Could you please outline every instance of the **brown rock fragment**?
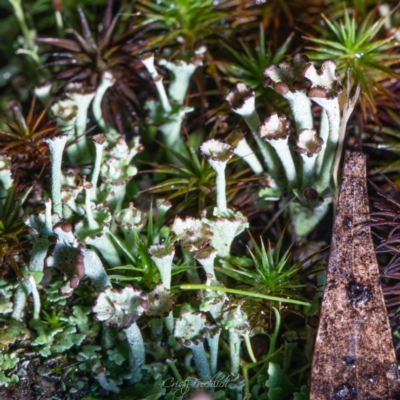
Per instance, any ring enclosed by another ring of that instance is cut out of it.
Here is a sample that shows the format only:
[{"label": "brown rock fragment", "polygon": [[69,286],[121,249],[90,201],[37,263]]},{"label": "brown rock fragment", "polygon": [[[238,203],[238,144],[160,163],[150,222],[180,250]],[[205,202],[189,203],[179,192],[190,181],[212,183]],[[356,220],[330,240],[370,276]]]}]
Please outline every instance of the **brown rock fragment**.
[{"label": "brown rock fragment", "polygon": [[369,226],[364,228],[369,212],[366,182],[366,157],[361,153],[347,151],[339,200],[335,219],[326,284],[313,360],[312,371],[310,400],[357,399],[397,399],[400,393],[397,365],[388,318],[379,278],[379,271]]}]

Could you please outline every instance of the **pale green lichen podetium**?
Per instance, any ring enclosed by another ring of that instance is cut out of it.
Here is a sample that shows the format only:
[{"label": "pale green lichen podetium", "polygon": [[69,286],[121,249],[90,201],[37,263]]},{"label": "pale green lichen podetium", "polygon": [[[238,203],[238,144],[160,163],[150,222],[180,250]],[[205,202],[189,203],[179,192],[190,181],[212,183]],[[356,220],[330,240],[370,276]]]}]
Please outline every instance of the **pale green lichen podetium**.
[{"label": "pale green lichen podetium", "polygon": [[209,163],[216,173],[216,203],[218,211],[223,215],[227,212],[226,189],[225,169],[228,162],[234,155],[233,146],[218,140],[210,139],[202,144],[200,147],[200,151],[206,158]]},{"label": "pale green lichen podetium", "polygon": [[266,118],[263,123],[259,126],[258,131],[260,137],[269,143],[275,150],[282,164],[286,177],[289,189],[295,188],[297,186],[298,182],[296,167],[293,160],[293,156],[290,149],[288,140],[291,133],[290,128],[290,123],[284,114],[278,116],[277,112],[272,112],[270,117]]},{"label": "pale green lichen podetium", "polygon": [[343,89],[339,81],[339,75],[336,71],[336,64],[330,60],[322,62],[321,68],[317,70],[311,62],[307,64],[303,72],[304,76],[311,81],[311,86],[307,93],[310,98],[324,109],[327,117],[329,128],[329,135],[326,144],[326,148],[323,154],[324,158],[317,161],[322,164],[320,175],[318,178],[318,187],[319,191],[324,191],[332,185],[332,169],[338,145],[340,124],[341,120],[340,110],[338,98]]},{"label": "pale green lichen podetium", "polygon": [[243,117],[253,136],[261,153],[262,157],[270,175],[279,183],[279,178],[281,166],[272,147],[261,139],[258,134],[258,127],[260,126],[261,122],[255,107],[255,92],[243,83],[238,81],[235,88],[230,91],[226,97],[226,99],[232,111]]},{"label": "pale green lichen podetium", "polygon": [[200,380],[205,381],[211,380],[210,368],[209,365],[204,347],[204,341],[209,332],[206,323],[206,316],[200,312],[192,313],[185,309],[181,309],[181,318],[175,320],[174,335],[178,342],[191,350],[193,354],[193,358]]},{"label": "pale green lichen podetium", "polygon": [[62,177],[61,168],[63,153],[67,140],[67,135],[60,135],[49,139],[46,139],[46,143],[49,148],[51,156],[51,196],[53,207],[53,212],[57,214],[62,219],[62,210],[61,189],[61,185]]},{"label": "pale green lichen podetium", "polygon": [[166,69],[170,71],[170,83],[168,89],[168,95],[164,86],[162,77],[155,68],[153,53],[145,53],[141,55],[141,60],[148,71],[155,85],[159,99],[158,101],[147,102],[147,107],[150,111],[148,118],[149,124],[156,124],[158,128],[163,134],[163,139],[168,147],[173,147],[179,142],[183,119],[187,113],[193,111],[193,108],[184,106],[184,102],[189,86],[191,78],[197,67],[202,64],[202,55],[206,49],[200,48],[195,52],[196,56],[188,62],[181,60],[170,61],[160,60],[159,65],[165,66]]},{"label": "pale green lichen podetium", "polygon": [[146,298],[142,296],[142,292],[133,288],[133,287],[127,284],[124,288],[118,289],[106,287],[103,292],[100,292],[96,299],[92,310],[95,315],[95,320],[104,322],[105,327],[111,326],[123,329],[130,349],[129,361],[130,365],[130,383],[136,383],[141,381],[142,377],[142,367],[145,362],[145,351],[143,338],[140,330],[136,323],[137,319],[141,316],[145,309],[143,306],[145,306],[144,302]]},{"label": "pale green lichen podetium", "polygon": [[115,79],[111,71],[104,71],[101,78],[100,83],[96,90],[96,93],[93,99],[92,106],[92,110],[94,118],[97,124],[107,136],[107,139],[113,144],[119,134],[114,128],[109,125],[107,125],[104,119],[102,109],[102,103],[104,96],[109,88],[111,88],[115,83]]}]

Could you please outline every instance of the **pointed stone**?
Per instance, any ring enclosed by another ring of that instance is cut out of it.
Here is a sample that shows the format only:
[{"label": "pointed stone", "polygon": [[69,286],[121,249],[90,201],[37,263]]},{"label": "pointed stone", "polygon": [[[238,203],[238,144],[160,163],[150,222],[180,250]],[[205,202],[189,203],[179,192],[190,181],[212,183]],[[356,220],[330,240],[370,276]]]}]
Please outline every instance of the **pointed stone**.
[{"label": "pointed stone", "polygon": [[369,210],[366,180],[366,158],[362,153],[346,152],[345,163],[339,201],[335,219],[326,284],[323,300],[319,327],[315,347],[312,369],[310,400],[355,399],[397,399],[400,393],[399,388],[398,372],[392,337],[380,282],[378,266],[369,227],[364,227],[369,215]]}]

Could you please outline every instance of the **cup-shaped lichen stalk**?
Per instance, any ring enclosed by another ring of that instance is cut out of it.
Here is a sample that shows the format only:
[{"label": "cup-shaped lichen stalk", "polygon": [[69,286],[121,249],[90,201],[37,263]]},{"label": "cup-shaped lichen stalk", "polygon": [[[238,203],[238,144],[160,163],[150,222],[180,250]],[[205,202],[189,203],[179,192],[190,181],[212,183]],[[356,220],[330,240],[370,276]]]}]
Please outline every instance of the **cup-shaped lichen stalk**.
[{"label": "cup-shaped lichen stalk", "polygon": [[48,81],[43,84],[36,86],[35,85],[34,92],[35,96],[40,100],[45,107],[49,106],[50,100],[50,94],[52,86],[52,82]]},{"label": "cup-shaped lichen stalk", "polygon": [[79,208],[76,202],[78,195],[82,192],[83,188],[82,184],[85,182],[85,178],[79,174],[77,170],[72,168],[63,171],[63,184],[61,190],[61,198],[64,206],[63,209],[63,213],[64,219],[68,219],[70,217],[74,214],[78,215],[82,215],[83,210]]},{"label": "cup-shaped lichen stalk", "polygon": [[77,108],[77,113],[75,127],[75,135],[78,140],[75,146],[70,146],[69,151],[69,155],[72,161],[74,162],[87,155],[87,147],[85,135],[88,115],[88,108],[96,93],[95,88],[87,87],[89,88],[84,87],[79,83],[71,83],[66,86],[66,93],[69,98],[74,101]]},{"label": "cup-shaped lichen stalk", "polygon": [[102,75],[100,83],[97,88],[92,104],[92,109],[94,118],[99,127],[106,133],[119,134],[111,127],[106,125],[103,116],[101,104],[105,94],[108,89],[113,86],[116,81],[111,71],[104,71]]},{"label": "cup-shaped lichen stalk", "polygon": [[90,195],[92,187],[91,182],[85,182],[83,186],[85,190],[85,209],[84,218],[75,224],[75,231],[77,235],[82,242],[95,248],[101,253],[103,259],[106,260],[109,265],[114,267],[120,265],[121,259],[113,241],[109,235],[109,230],[112,219],[112,216],[106,204],[100,204],[96,205],[90,201]]},{"label": "cup-shaped lichen stalk", "polygon": [[130,355],[129,359],[130,365],[130,382],[135,383],[140,382],[142,375],[141,369],[145,362],[145,351],[143,339],[141,332],[136,322],[142,314],[144,310],[142,304],[145,300],[141,292],[135,289],[131,285],[127,285],[123,289],[113,289],[110,287],[106,287],[103,292],[99,293],[96,299],[92,310],[95,315],[94,319],[97,321],[102,321],[106,327],[111,326],[123,329],[130,349]]},{"label": "cup-shaped lichen stalk", "polygon": [[100,228],[99,224],[95,219],[93,215],[91,197],[91,191],[93,187],[92,183],[86,181],[83,183],[83,187],[85,191],[85,204],[86,218],[88,229],[91,231],[95,231]]},{"label": "cup-shaped lichen stalk", "polygon": [[306,56],[296,53],[290,62],[284,61],[280,62],[277,66],[271,65],[266,68],[263,73],[265,77],[264,87],[270,86],[279,94],[288,100],[295,122],[296,130],[308,128],[313,129],[313,118],[311,108],[311,102],[306,93],[307,89],[310,87],[310,83],[303,75],[303,70],[309,60]]},{"label": "cup-shaped lichen stalk", "polygon": [[50,253],[45,260],[45,267],[56,268],[63,274],[65,283],[58,291],[63,295],[71,295],[76,287],[78,287],[80,280],[85,276],[85,266],[79,250],[80,243],[74,234],[72,225],[66,222],[60,222],[53,226],[54,233],[57,238],[52,246]]},{"label": "cup-shaped lichen stalk", "polygon": [[76,105],[74,101],[70,99],[64,99],[56,102],[51,106],[51,110],[56,120],[56,123],[60,131],[68,135],[68,143],[75,139],[75,134],[74,129],[76,122],[77,113],[77,109]]},{"label": "cup-shaped lichen stalk", "polygon": [[91,195],[91,200],[96,202],[97,198],[97,186],[100,173],[101,166],[103,158],[103,150],[107,143],[107,137],[103,134],[97,134],[92,137],[93,143],[95,147],[95,159],[91,179],[92,188]]},{"label": "cup-shaped lichen stalk", "polygon": [[1,198],[5,198],[8,190],[11,186],[13,181],[12,179],[11,170],[11,166],[10,161],[7,157],[3,156],[0,156],[0,179],[1,189],[0,193],[2,194]]},{"label": "cup-shaped lichen stalk", "polygon": [[159,75],[155,67],[154,62],[154,54],[150,52],[141,55],[140,57],[142,62],[146,68],[149,72],[154,82],[159,96],[160,102],[165,113],[169,114],[172,110],[172,108],[165,90],[162,80],[162,76]]},{"label": "cup-shaped lichen stalk", "polygon": [[217,372],[218,359],[219,341],[222,329],[221,327],[215,324],[207,323],[207,327],[209,331],[207,337],[207,341],[210,351],[210,372],[213,377]]},{"label": "cup-shaped lichen stalk", "polygon": [[313,64],[309,63],[304,67],[303,74],[311,82],[311,86],[307,92],[307,96],[321,106],[325,111],[327,116],[329,127],[329,135],[321,137],[326,143],[325,149],[318,158],[318,161],[321,165],[321,171],[319,179],[321,189],[327,188],[331,180],[333,162],[338,144],[340,124],[340,111],[338,97],[343,88],[339,81],[340,76],[336,71],[336,66],[335,62],[331,60],[327,60],[322,63],[321,67],[318,71]]},{"label": "cup-shaped lichen stalk", "polygon": [[297,181],[297,176],[296,169],[290,149],[288,139],[291,133],[290,128],[290,121],[287,120],[286,115],[282,114],[280,117],[276,112],[272,112],[270,117],[266,118],[260,126],[258,130],[260,137],[269,142],[275,150],[283,166],[289,186],[289,189],[296,187]]},{"label": "cup-shaped lichen stalk", "polygon": [[247,314],[242,309],[242,305],[243,301],[239,301],[237,307],[233,307],[226,313],[224,313],[222,323],[223,327],[229,331],[229,342],[231,362],[231,374],[238,374],[240,366],[240,348],[241,338],[242,336],[245,340],[248,352],[253,362],[256,362],[252,349],[249,337],[249,327]]},{"label": "cup-shaped lichen stalk", "polygon": [[302,184],[304,189],[309,187],[313,184],[315,170],[315,166],[317,155],[321,150],[323,145],[323,140],[319,137],[314,129],[303,129],[298,132],[299,138],[296,142],[295,150],[301,155],[303,162],[303,180]]},{"label": "cup-shaped lichen stalk", "polygon": [[[213,318],[215,322],[219,323],[221,320],[221,314],[224,304],[228,301],[228,297],[223,291],[219,292],[215,290],[210,290],[206,289],[198,292],[198,297],[201,302],[199,306],[200,311],[205,312],[209,312]],[[221,286],[222,289],[224,286],[221,282],[214,280],[214,276],[208,272],[206,275],[206,286]]]},{"label": "cup-shaped lichen stalk", "polygon": [[72,100],[73,100],[77,108],[76,132],[76,136],[79,137],[85,133],[86,129],[88,110],[90,104],[95,96],[96,92],[93,87],[84,87],[79,83],[71,83],[66,86],[66,95]]},{"label": "cup-shaped lichen stalk", "polygon": [[116,393],[119,393],[120,390],[115,382],[111,380],[106,377],[106,369],[105,367],[98,364],[94,364],[92,367],[92,377],[97,380],[97,381],[101,387],[105,390]]},{"label": "cup-shaped lichen stalk", "polygon": [[238,130],[234,130],[229,136],[229,143],[234,146],[234,154],[243,159],[247,163],[254,173],[254,174],[258,175],[263,172],[263,168],[257,157],[249,145],[244,135],[244,133]]},{"label": "cup-shaped lichen stalk", "polygon": [[251,132],[263,157],[265,163],[270,173],[274,174],[276,170],[276,157],[274,156],[273,149],[259,137],[257,130],[261,122],[255,107],[255,92],[243,83],[238,81],[235,88],[230,91],[226,97],[226,99],[232,111],[243,117]]},{"label": "cup-shaped lichen stalk", "polygon": [[[200,311],[205,312],[209,311],[214,320],[218,324],[220,324],[221,320],[221,313],[224,305],[228,299],[225,293],[207,289],[198,292],[198,297],[201,302],[199,306]],[[210,350],[210,358],[211,374],[214,376],[217,370],[218,350],[219,339],[221,332],[220,325],[209,325],[209,334],[207,338]],[[213,280],[213,274],[207,273],[206,285],[211,286],[219,286],[224,287],[224,285],[220,282]]]},{"label": "cup-shaped lichen stalk", "polygon": [[[122,207],[126,193],[126,186],[133,176],[137,174],[137,169],[131,162],[134,156],[141,152],[144,148],[139,141],[139,137],[134,137],[131,143],[128,145],[124,138],[121,136],[116,139],[116,143],[106,150],[106,155],[105,160],[102,164],[101,169],[101,178],[104,184],[103,187],[108,193],[107,199],[108,205],[114,214],[120,211]],[[116,232],[116,226],[114,220],[111,228],[112,232]]]},{"label": "cup-shaped lichen stalk", "polygon": [[[164,289],[170,290],[171,286],[172,268],[173,260],[175,253],[175,249],[173,245],[166,246],[165,244],[156,244],[149,247],[148,253],[156,265],[160,273],[161,278]],[[172,334],[173,328],[173,316],[171,311],[164,319],[165,324],[169,333]]]},{"label": "cup-shaped lichen stalk", "polygon": [[134,203],[130,201],[129,207],[120,211],[115,215],[114,220],[116,224],[121,229],[124,234],[125,239],[128,246],[132,249],[136,249],[135,236],[135,232],[139,232],[145,225],[147,221],[147,214],[144,212],[134,207]]},{"label": "cup-shaped lichen stalk", "polygon": [[[184,220],[179,217],[176,217],[172,226],[171,229],[175,237],[178,237],[178,241],[181,245],[185,261],[190,265],[196,264],[193,257],[193,252],[197,251],[207,246],[210,242],[213,235],[210,231],[210,225],[203,221],[192,217],[188,217]],[[196,269],[189,268],[186,272],[191,283],[201,283]]]},{"label": "cup-shaped lichen stalk", "polygon": [[105,289],[105,287],[111,286],[111,284],[105,269],[102,262],[97,254],[92,250],[86,249],[80,244],[79,249],[80,253],[77,259],[84,264],[84,268],[85,274],[93,283],[97,291],[101,291]]},{"label": "cup-shaped lichen stalk", "polygon": [[156,243],[159,241],[160,231],[163,225],[163,221],[165,216],[167,212],[172,206],[172,205],[168,200],[163,198],[158,198],[160,199],[156,199],[156,218],[154,228],[154,242]]},{"label": "cup-shaped lichen stalk", "polygon": [[61,168],[63,152],[66,144],[67,139],[67,135],[61,135],[45,140],[49,148],[51,156],[51,196],[53,208],[53,212],[58,214],[61,219],[62,217],[61,185],[62,177]]},{"label": "cup-shaped lichen stalk", "polygon": [[211,234],[210,239],[211,237],[210,243],[217,251],[217,255],[222,258],[229,257],[232,243],[235,237],[241,233],[249,226],[247,218],[241,212],[233,212],[230,210],[222,217],[218,209],[214,209],[213,217],[211,218],[202,217],[203,223],[207,223]]},{"label": "cup-shaped lichen stalk", "polygon": [[161,340],[162,334],[163,320],[170,315],[172,316],[172,310],[174,306],[175,300],[171,295],[170,290],[168,290],[163,287],[163,283],[159,282],[155,289],[150,292],[146,295],[146,308],[145,312],[147,316],[151,318],[151,324],[152,334],[153,338],[157,341]]},{"label": "cup-shaped lichen stalk", "polygon": [[217,251],[213,247],[209,246],[194,253],[194,257],[202,266],[207,274],[211,274],[211,275],[215,276],[214,266],[214,262],[217,255]]},{"label": "cup-shaped lichen stalk", "polygon": [[[30,272],[43,272],[45,260],[49,248],[52,244],[48,238],[51,235],[54,239],[53,225],[52,223],[51,200],[48,198],[45,202],[45,213],[24,215],[22,219],[24,223],[28,226],[28,232],[31,236],[32,248],[31,255],[28,268]],[[28,296],[32,290],[31,286],[27,280],[22,280],[14,293],[13,303],[14,307],[10,318],[17,320],[22,320],[23,312],[26,307],[26,301]]]},{"label": "cup-shaped lichen stalk", "polygon": [[232,158],[234,154],[232,146],[227,143],[214,139],[210,139],[202,144],[199,151],[204,155],[209,163],[216,173],[216,199],[217,207],[220,213],[227,213],[226,191],[225,170],[227,162]]},{"label": "cup-shaped lichen stalk", "polygon": [[40,296],[38,291],[37,288],[36,282],[34,278],[31,274],[28,274],[27,279],[31,287],[31,291],[33,300],[34,307],[33,314],[33,319],[39,319],[41,306]]},{"label": "cup-shaped lichen stalk", "polygon": [[206,317],[204,314],[197,312],[192,313],[187,310],[183,309],[181,311],[181,318],[175,319],[174,336],[180,344],[190,349],[193,354],[193,358],[200,380],[205,381],[209,381],[211,378],[210,370],[204,346],[204,341],[208,333],[208,329],[206,325]]},{"label": "cup-shaped lichen stalk", "polygon": [[213,235],[210,231],[210,226],[205,222],[199,219],[191,217],[186,217],[184,220],[179,217],[175,217],[173,225],[171,227],[173,234],[177,237],[179,242],[184,250],[190,252],[194,252],[204,248],[209,244]]},{"label": "cup-shaped lichen stalk", "polygon": [[169,83],[168,92],[170,98],[178,104],[183,105],[185,98],[190,82],[191,77],[197,68],[202,65],[202,54],[207,49],[201,48],[196,51],[197,54],[190,62],[186,62],[182,60],[179,60],[171,62],[163,59],[159,61],[159,65],[163,66],[170,71],[172,75],[170,85]]},{"label": "cup-shaped lichen stalk", "polygon": [[165,244],[156,244],[149,247],[148,252],[150,256],[156,265],[160,273],[161,278],[162,282],[164,288],[168,290],[171,288],[171,276],[173,259],[175,254],[175,249],[173,245],[166,246]]}]

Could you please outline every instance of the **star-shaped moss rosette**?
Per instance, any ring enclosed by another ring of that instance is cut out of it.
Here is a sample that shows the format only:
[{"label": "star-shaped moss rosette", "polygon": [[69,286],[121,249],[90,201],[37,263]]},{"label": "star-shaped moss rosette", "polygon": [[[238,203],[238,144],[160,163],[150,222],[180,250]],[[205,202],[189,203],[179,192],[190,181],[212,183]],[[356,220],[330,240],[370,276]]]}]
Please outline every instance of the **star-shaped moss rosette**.
[{"label": "star-shaped moss rosette", "polygon": [[234,148],[229,144],[219,140],[211,139],[202,144],[200,147],[200,151],[206,158],[216,173],[216,201],[218,210],[222,213],[227,212],[226,193],[225,167],[234,154]]},{"label": "star-shaped moss rosette", "polygon": [[123,288],[117,290],[107,286],[97,297],[92,310],[95,315],[94,320],[104,322],[105,326],[117,327],[123,329],[130,348],[130,367],[131,377],[130,382],[135,383],[140,381],[142,376],[141,368],[145,361],[145,355],[143,339],[141,332],[136,322],[144,312],[145,298],[140,290],[136,290],[131,285],[127,285]]},{"label": "star-shaped moss rosette", "polygon": [[171,275],[173,259],[175,254],[175,247],[172,245],[167,246],[164,244],[156,244],[149,247],[148,253],[156,265],[160,273],[161,278],[164,288],[168,290],[171,288]]},{"label": "star-shaped moss rosette", "polygon": [[199,312],[190,312],[185,309],[181,309],[181,318],[175,319],[174,332],[174,336],[180,344],[190,349],[193,354],[193,358],[199,377],[202,381],[207,381],[211,379],[210,369],[204,348],[204,341],[208,333],[208,329],[206,325],[206,316]]},{"label": "star-shaped moss rosette", "polygon": [[62,222],[55,225],[53,230],[57,238],[54,244],[50,254],[45,261],[46,267],[56,268],[61,271],[64,276],[64,280],[67,281],[61,289],[60,287],[60,294],[69,296],[78,285],[80,280],[85,276],[85,269],[82,256],[79,249],[80,243],[76,236],[74,235],[72,225],[65,222]]},{"label": "star-shaped moss rosette", "polygon": [[314,181],[316,158],[317,160],[317,155],[321,150],[324,143],[323,139],[317,135],[317,132],[313,129],[303,129],[298,132],[299,136],[298,140],[296,142],[295,151],[302,155],[303,165],[303,189],[309,188],[309,187]]},{"label": "star-shaped moss rosette", "polygon": [[207,246],[210,242],[213,235],[210,230],[210,225],[206,222],[202,220],[188,216],[184,220],[179,217],[176,217],[172,226],[171,229],[174,235],[174,236],[178,238],[178,243],[180,243],[184,249],[190,252],[197,251]]},{"label": "star-shaped moss rosette", "polygon": [[[215,321],[218,322],[221,320],[221,313],[224,305],[228,300],[227,295],[223,292],[219,292],[215,290],[209,290],[205,289],[198,292],[198,298],[201,302],[199,306],[199,310],[203,312],[207,312],[209,311]],[[207,278],[206,283],[207,286],[219,286],[223,289],[225,287],[221,282],[214,280],[214,276],[208,272],[206,275]]]},{"label": "star-shaped moss rosette", "polygon": [[288,183],[291,188],[295,186],[297,182],[297,178],[296,169],[289,146],[288,139],[291,133],[290,129],[290,122],[284,114],[278,116],[277,112],[272,112],[270,117],[266,118],[263,123],[259,126],[258,131],[261,138],[269,142],[275,150],[283,166]]},{"label": "star-shaped moss rosette", "polygon": [[209,226],[209,229],[212,235],[210,242],[211,246],[217,250],[217,255],[222,258],[228,257],[230,253],[230,248],[234,238],[245,230],[249,226],[247,218],[243,214],[238,211],[234,213],[231,209],[224,215],[220,214],[217,209],[214,209],[213,215],[211,218],[207,218],[205,212],[201,221]]}]

